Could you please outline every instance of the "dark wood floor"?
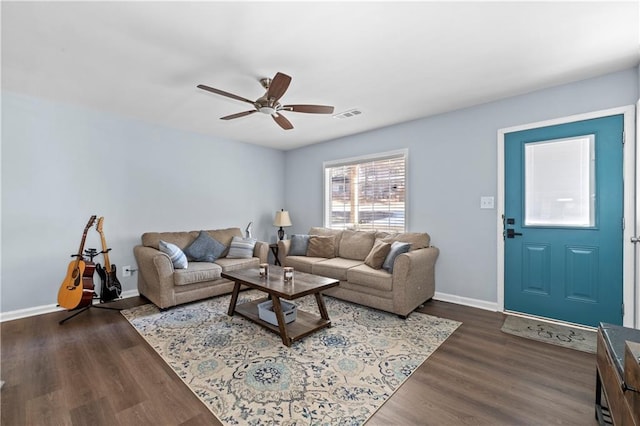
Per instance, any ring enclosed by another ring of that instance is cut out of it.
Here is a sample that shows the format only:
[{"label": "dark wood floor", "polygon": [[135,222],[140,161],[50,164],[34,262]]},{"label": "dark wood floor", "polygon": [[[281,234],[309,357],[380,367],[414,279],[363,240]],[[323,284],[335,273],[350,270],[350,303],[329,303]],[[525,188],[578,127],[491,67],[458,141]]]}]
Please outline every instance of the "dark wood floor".
[{"label": "dark wood floor", "polygon": [[[63,325],[57,323],[69,314],[61,312],[1,323],[1,378],[6,382],[1,392],[1,425],[215,425],[220,423],[117,311],[91,309]],[[426,313],[463,322],[462,326],[414,373],[369,421],[367,425],[594,425],[595,355],[536,342],[501,333],[502,314],[432,300],[419,310]],[[115,302],[109,306],[128,307],[146,303],[144,299],[136,297]]]}]

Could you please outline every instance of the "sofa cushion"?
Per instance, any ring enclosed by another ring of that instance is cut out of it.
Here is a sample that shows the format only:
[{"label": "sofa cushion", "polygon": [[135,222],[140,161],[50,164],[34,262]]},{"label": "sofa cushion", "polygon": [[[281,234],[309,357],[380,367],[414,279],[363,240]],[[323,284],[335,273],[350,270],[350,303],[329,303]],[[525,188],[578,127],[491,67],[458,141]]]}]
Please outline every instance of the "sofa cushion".
[{"label": "sofa cushion", "polygon": [[386,258],[390,250],[391,244],[383,242],[384,241],[377,239],[375,242],[371,250],[367,256],[364,261],[365,265],[366,265],[374,269],[381,269]]},{"label": "sofa cushion", "polygon": [[308,248],[309,239],[309,235],[304,235],[294,234],[291,238],[290,246],[288,254],[290,256],[306,256]]},{"label": "sofa cushion", "polygon": [[362,260],[356,260],[339,258],[328,259],[312,264],[312,274],[333,278],[344,281],[347,280],[347,272],[349,269],[363,264]]},{"label": "sofa cushion", "polygon": [[297,256],[287,256],[284,260],[283,266],[288,266],[292,267],[297,271],[308,273],[312,273],[312,265],[315,263],[327,260],[326,258],[319,257]]},{"label": "sofa cushion", "polygon": [[225,249],[224,245],[210,236],[206,231],[200,231],[198,237],[188,246],[183,250],[189,261],[204,262],[213,262],[222,255]]},{"label": "sofa cushion", "polygon": [[371,250],[374,244],[375,236],[375,232],[345,230],[343,231],[339,246],[339,257],[357,260],[364,260]]},{"label": "sofa cushion", "polygon": [[392,275],[384,269],[374,269],[366,265],[361,265],[350,269],[347,272],[347,279],[350,284],[354,284],[378,290],[387,291],[392,291]]},{"label": "sofa cushion", "polygon": [[197,234],[193,235],[189,232],[148,232],[142,234],[141,239],[142,245],[160,250],[159,245],[160,240],[177,245],[178,247],[182,249],[186,247],[196,238]]},{"label": "sofa cushion", "polygon": [[221,277],[222,268],[218,265],[207,262],[191,262],[188,269],[182,269],[174,271],[174,284],[178,286],[191,284],[218,279],[222,278]]},{"label": "sofa cushion", "polygon": [[228,253],[226,257],[231,259],[236,258],[252,258],[255,246],[257,240],[253,238],[245,238],[234,236],[232,239],[230,247]]},{"label": "sofa cushion", "polygon": [[320,227],[312,227],[309,232],[309,235],[330,236],[335,236],[335,253],[334,257],[338,256],[339,245],[343,231],[341,230],[337,230],[328,228]]},{"label": "sofa cushion", "polygon": [[[193,242],[199,236],[199,231],[193,231],[189,232],[149,232],[142,234],[141,240],[143,245],[151,248],[159,249],[159,241],[161,240],[172,243],[183,249]],[[222,257],[226,256],[232,240],[234,236],[242,237],[243,234],[240,228],[229,228],[225,229],[207,230],[206,232],[213,238],[225,246],[225,250],[222,254]]]},{"label": "sofa cushion", "polygon": [[408,233],[404,233],[392,234],[382,239],[384,240],[382,241],[391,243],[396,242],[404,242],[412,244],[410,248],[411,251],[423,248],[429,247],[430,243],[430,238],[429,234],[425,233]]},{"label": "sofa cushion", "polygon": [[310,257],[316,257],[331,258],[335,257],[335,236],[324,236],[310,235],[308,247],[306,255]]},{"label": "sofa cushion", "polygon": [[260,263],[259,258],[255,257],[250,258],[220,258],[215,261],[215,263],[221,266],[223,272],[229,272],[240,269],[255,268],[257,269]]},{"label": "sofa cushion", "polygon": [[397,256],[410,250],[411,244],[402,242],[395,241],[391,245],[389,253],[385,259],[382,268],[392,274],[395,260]]},{"label": "sofa cushion", "polygon": [[186,269],[188,266],[188,262],[185,254],[177,245],[160,240],[159,243],[159,250],[163,252],[169,256],[173,265],[177,269]]}]

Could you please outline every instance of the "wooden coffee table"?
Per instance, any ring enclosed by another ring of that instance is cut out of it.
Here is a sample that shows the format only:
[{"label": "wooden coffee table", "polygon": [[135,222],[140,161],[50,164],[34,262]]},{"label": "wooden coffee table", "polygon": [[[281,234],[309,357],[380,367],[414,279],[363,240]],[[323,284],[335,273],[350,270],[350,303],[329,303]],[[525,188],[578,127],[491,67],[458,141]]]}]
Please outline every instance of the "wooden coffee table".
[{"label": "wooden coffee table", "polygon": [[[339,281],[334,279],[295,271],[293,281],[286,283],[283,279],[283,272],[281,267],[270,265],[268,277],[261,277],[257,268],[245,269],[229,272],[223,272],[221,276],[235,282],[228,313],[229,317],[236,313],[260,325],[281,336],[284,345],[289,346],[295,341],[325,327],[330,327],[331,323],[321,292],[329,288],[339,285]],[[291,300],[314,294],[318,307],[319,315],[299,310],[294,321],[286,325],[280,299]],[[278,325],[276,326],[260,319],[258,311],[258,304],[271,297]],[[237,305],[239,291],[242,285],[268,293],[268,297],[244,303]]]}]

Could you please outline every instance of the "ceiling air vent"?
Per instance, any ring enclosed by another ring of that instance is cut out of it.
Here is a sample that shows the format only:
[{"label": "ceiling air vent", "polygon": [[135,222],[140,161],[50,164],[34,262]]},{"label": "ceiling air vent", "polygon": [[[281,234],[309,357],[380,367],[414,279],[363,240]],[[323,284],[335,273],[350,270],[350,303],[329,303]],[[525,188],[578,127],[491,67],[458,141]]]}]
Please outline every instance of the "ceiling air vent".
[{"label": "ceiling air vent", "polygon": [[333,114],[333,118],[336,118],[341,119],[354,117],[363,113],[358,109],[351,109],[337,114]]}]

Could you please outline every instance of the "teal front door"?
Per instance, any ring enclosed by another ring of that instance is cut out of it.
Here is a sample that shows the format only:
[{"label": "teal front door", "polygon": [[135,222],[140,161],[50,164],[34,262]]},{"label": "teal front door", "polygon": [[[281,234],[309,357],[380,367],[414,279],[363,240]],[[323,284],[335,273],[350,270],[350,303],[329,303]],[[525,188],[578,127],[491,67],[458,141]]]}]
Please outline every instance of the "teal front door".
[{"label": "teal front door", "polygon": [[623,114],[514,132],[505,134],[504,297],[506,310],[596,327],[600,321],[622,325],[623,276]]}]

